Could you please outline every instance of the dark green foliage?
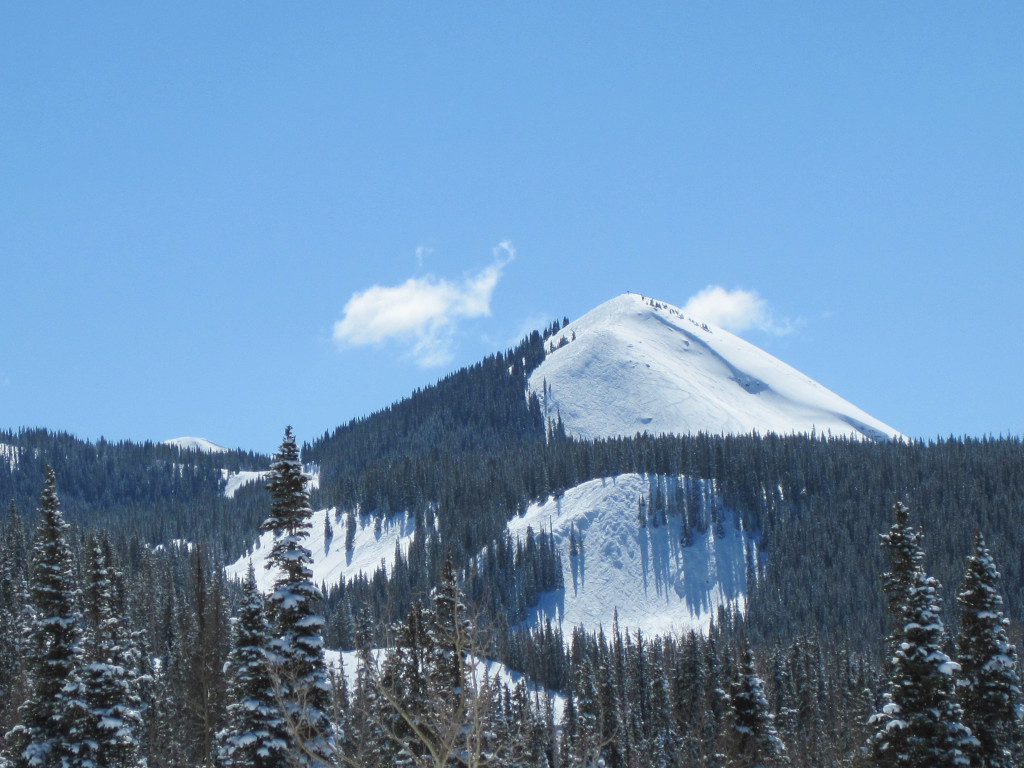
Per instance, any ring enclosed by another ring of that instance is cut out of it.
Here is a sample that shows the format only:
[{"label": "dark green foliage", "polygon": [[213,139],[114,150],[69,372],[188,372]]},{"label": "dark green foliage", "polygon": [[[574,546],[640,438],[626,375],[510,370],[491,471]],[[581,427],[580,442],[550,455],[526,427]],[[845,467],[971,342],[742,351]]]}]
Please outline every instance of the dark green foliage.
[{"label": "dark green foliage", "polygon": [[731,685],[729,699],[731,710],[728,753],[730,757],[729,765],[738,768],[775,768],[789,764],[784,745],[775,728],[774,717],[769,708],[764,681],[758,676],[752,650],[747,646],[743,652],[736,676]]},{"label": "dark green foliage", "polygon": [[966,765],[974,742],[971,732],[962,724],[962,711],[955,698],[954,675],[960,667],[943,652],[944,634],[937,580],[927,575],[921,566],[920,534],[908,524],[908,511],[898,503],[894,509],[894,522],[889,534],[882,537],[883,546],[889,551],[891,566],[883,579],[889,597],[893,626],[890,643],[892,650],[888,686],[881,709],[870,719],[874,732],[869,745],[879,766],[899,766],[903,768],[949,768]]},{"label": "dark green foliage", "polygon": [[242,554],[265,511],[265,499],[242,488],[233,500],[223,497],[223,471],[265,469],[268,458],[253,453],[237,451],[210,454],[162,444],[80,440],[68,434],[38,430],[0,431],[0,442],[15,447],[16,461],[0,463],[0,499],[13,499],[23,508],[29,508],[44,482],[44,467],[49,463],[61,479],[62,496],[70,522],[92,528],[105,528],[127,538],[136,537],[152,545],[169,544],[175,540],[203,541],[215,553],[231,560]]},{"label": "dark green foliage", "polygon": [[281,731],[282,714],[278,704],[267,656],[267,645],[269,641],[269,626],[264,613],[264,600],[257,587],[251,565],[243,589],[242,600],[234,630],[233,647],[228,659],[229,701],[226,726],[217,736],[218,746],[217,765],[226,768],[276,768],[288,765],[287,742],[274,735]]},{"label": "dark green foliage", "polygon": [[963,709],[963,723],[970,728],[978,743],[971,753],[972,765],[988,768],[1008,768],[1015,764],[1015,752],[1020,734],[1021,687],[1016,647],[1008,639],[1009,620],[1005,616],[1002,597],[999,592],[999,572],[979,530],[976,536],[973,554],[968,558],[965,577],[958,595],[960,610],[960,629],[957,641],[958,660],[961,666],[958,695]]},{"label": "dark green foliage", "polygon": [[112,565],[109,543],[94,537],[87,543],[86,594],[87,633],[85,639],[85,665],[81,672],[82,702],[74,728],[77,765],[111,768],[141,768],[145,763],[140,753],[139,741],[142,723],[139,673],[141,660],[139,650],[134,644],[133,635],[126,623],[119,593],[120,574]]},{"label": "dark green foliage", "polygon": [[81,617],[71,549],[67,541],[68,524],[64,522],[56,489],[56,477],[52,468],[46,466],[44,487],[39,506],[40,521],[32,561],[29,589],[31,611],[26,652],[26,662],[30,685],[28,697],[20,706],[20,724],[6,734],[6,753],[14,768],[58,766],[74,757],[79,746],[75,741],[75,731],[82,693],[80,675],[82,666]]},{"label": "dark green foliage", "polygon": [[321,590],[312,582],[311,553],[304,545],[311,523],[312,511],[297,447],[289,426],[272,466],[267,487],[271,497],[270,513],[261,528],[274,534],[274,544],[266,565],[276,571],[276,579],[268,603],[272,626],[271,638],[267,645],[270,670],[283,719],[280,730],[272,735],[287,744],[288,759],[311,765],[314,755],[327,759],[333,737],[327,714],[330,708],[330,687],[327,680],[322,639],[325,621],[316,609],[322,598]]}]

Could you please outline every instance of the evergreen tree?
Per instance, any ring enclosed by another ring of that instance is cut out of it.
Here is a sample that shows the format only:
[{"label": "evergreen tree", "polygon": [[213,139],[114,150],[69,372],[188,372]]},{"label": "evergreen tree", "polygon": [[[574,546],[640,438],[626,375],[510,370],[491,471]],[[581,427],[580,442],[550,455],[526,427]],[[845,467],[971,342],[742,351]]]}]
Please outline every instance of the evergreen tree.
[{"label": "evergreen tree", "polygon": [[887,596],[892,631],[889,637],[890,659],[902,642],[902,636],[910,594],[916,583],[918,570],[923,566],[922,533],[909,523],[909,507],[897,501],[893,507],[893,522],[888,532],[880,536],[882,546],[889,553],[890,569],[882,575],[883,589]]},{"label": "evergreen tree", "polygon": [[73,732],[82,707],[81,672],[81,615],[77,605],[80,593],[76,587],[71,550],[65,538],[68,527],[62,517],[53,468],[46,467],[44,488],[41,498],[39,512],[41,516],[33,557],[30,581],[30,596],[33,612],[26,655],[31,684],[30,695],[20,708],[21,723],[6,734],[6,752],[14,768],[49,768],[59,766],[73,759],[78,751]]},{"label": "evergreen tree", "polygon": [[267,487],[271,495],[270,515],[263,523],[262,530],[272,532],[275,538],[266,566],[277,571],[274,589],[269,599],[269,610],[273,623],[273,637],[268,644],[271,671],[282,709],[284,730],[273,735],[288,744],[292,759],[304,764],[327,760],[331,750],[332,735],[328,715],[331,693],[324,660],[322,634],[325,621],[317,612],[317,605],[322,599],[321,591],[312,580],[312,558],[310,550],[302,544],[308,536],[312,514],[298,450],[291,428],[288,427],[272,468]]},{"label": "evergreen tree", "polygon": [[228,660],[229,689],[228,724],[217,736],[218,746],[217,763],[224,768],[277,768],[289,765],[285,740],[275,736],[281,729],[282,715],[276,699],[267,659],[267,650],[269,628],[264,611],[264,601],[256,583],[254,572],[251,565],[243,586],[243,596],[234,630],[233,647]]},{"label": "evergreen tree", "polygon": [[199,764],[209,765],[214,759],[216,734],[222,728],[225,711],[226,686],[224,668],[230,647],[227,612],[224,600],[224,572],[222,567],[210,568],[204,556],[204,548],[195,546],[192,553],[193,578],[192,582],[193,602],[185,619],[190,630],[181,634],[186,641],[183,676],[187,723],[189,727],[192,759]]},{"label": "evergreen tree", "polygon": [[963,711],[963,723],[970,728],[978,743],[971,754],[972,764],[984,768],[1010,768],[1014,763],[1014,751],[1018,740],[1021,709],[1021,686],[1017,668],[1017,652],[1007,635],[1008,620],[1003,613],[1003,599],[998,590],[1000,575],[980,531],[976,535],[973,555],[968,558],[965,578],[958,596],[960,611],[960,628],[957,647],[962,673],[959,683],[959,696]]},{"label": "evergreen tree", "polygon": [[729,765],[738,768],[773,768],[789,764],[785,747],[775,728],[774,719],[767,700],[764,683],[756,672],[753,653],[748,645],[743,652],[741,662],[730,690],[729,698],[731,718],[731,726],[727,743]]},{"label": "evergreen tree", "polygon": [[85,665],[81,675],[84,708],[73,729],[78,750],[74,764],[86,767],[115,768],[139,768],[146,765],[139,751],[139,738],[142,722],[140,711],[141,703],[138,693],[138,652],[115,593],[120,575],[110,564],[109,544],[94,537],[88,545],[86,612],[89,622],[85,642]]},{"label": "evergreen tree", "polygon": [[868,743],[879,766],[899,766],[903,768],[949,768],[968,765],[967,752],[976,741],[962,722],[962,712],[955,699],[953,674],[960,669],[942,650],[944,630],[938,594],[938,581],[926,575],[921,565],[920,535],[908,525],[906,508],[898,503],[894,509],[895,521],[889,535],[881,537],[890,554],[891,567],[884,580],[890,600],[890,610],[895,622],[892,638],[893,654],[890,664],[890,678],[882,709],[869,720],[875,731]]}]

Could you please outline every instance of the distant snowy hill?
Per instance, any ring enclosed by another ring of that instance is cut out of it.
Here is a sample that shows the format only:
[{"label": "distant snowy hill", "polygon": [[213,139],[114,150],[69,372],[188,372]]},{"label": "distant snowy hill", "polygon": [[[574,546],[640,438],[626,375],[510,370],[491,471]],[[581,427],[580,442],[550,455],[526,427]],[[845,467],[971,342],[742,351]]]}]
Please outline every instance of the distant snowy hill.
[{"label": "distant snowy hill", "polygon": [[[738,516],[724,508],[712,481],[685,478],[630,474],[589,481],[565,492],[561,497],[530,506],[525,515],[513,519],[507,526],[513,537],[525,539],[527,528],[552,532],[563,559],[565,589],[544,594],[528,622],[561,622],[567,638],[576,625],[595,632],[599,626],[609,629],[617,611],[620,627],[652,634],[707,629],[720,605],[745,611],[748,563],[753,565],[757,557],[757,541],[738,527]],[[678,498],[695,510],[702,525],[691,531],[691,542],[683,546],[683,514],[676,513],[650,515],[651,499]],[[570,534],[577,540],[578,555],[570,556]],[[645,526],[638,524],[642,500],[644,504]]]},{"label": "distant snowy hill", "polygon": [[207,453],[225,453],[230,450],[214,443],[204,438],[196,437],[181,437],[164,441],[163,444],[173,446],[183,450],[192,450]]},{"label": "distant snowy hill", "polygon": [[631,436],[639,432],[687,434],[810,433],[854,436],[878,440],[891,439],[899,433],[785,363],[729,332],[687,315],[676,307],[634,294],[624,294],[597,307],[552,337],[545,361],[530,375],[529,390],[537,394],[549,419],[560,418],[568,434],[589,439],[612,436]]},{"label": "distant snowy hill", "polygon": [[[546,357],[526,382],[550,420],[560,420],[569,434],[585,438],[634,435],[639,432],[687,434],[812,433],[881,440],[901,437],[897,431],[752,344],[669,305],[627,293],[600,306],[547,339]],[[677,476],[627,474],[584,482],[554,498],[536,501],[506,525],[511,538],[525,540],[529,528],[550,533],[562,555],[565,589],[542,594],[526,623],[560,622],[567,638],[574,626],[610,628],[616,613],[620,627],[652,634],[706,629],[720,609],[745,611],[749,578],[760,571],[758,538],[742,528],[739,514],[725,508],[714,480]],[[377,527],[371,514],[358,518],[352,549],[345,551],[346,517],[333,509],[316,511],[307,545],[312,552],[314,581],[330,585],[392,565],[395,550],[406,551],[413,534],[413,517],[404,513],[389,516]],[[246,556],[227,568],[231,576],[242,577],[251,559],[262,589],[270,589],[274,576],[263,567],[273,539],[265,533]],[[262,472],[224,473],[228,497],[242,484],[263,480]],[[332,521],[333,538],[325,538],[325,516]]]}]

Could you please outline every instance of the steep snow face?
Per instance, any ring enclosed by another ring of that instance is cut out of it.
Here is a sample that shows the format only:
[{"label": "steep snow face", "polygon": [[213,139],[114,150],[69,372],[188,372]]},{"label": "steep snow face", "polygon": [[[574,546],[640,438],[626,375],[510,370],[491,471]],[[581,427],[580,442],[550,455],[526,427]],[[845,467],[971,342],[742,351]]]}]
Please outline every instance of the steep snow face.
[{"label": "steep snow face", "polygon": [[[620,627],[654,634],[707,629],[720,606],[745,611],[748,570],[756,574],[757,541],[739,527],[739,517],[724,508],[712,480],[627,474],[583,483],[565,492],[562,497],[530,506],[525,514],[507,523],[510,536],[525,539],[527,528],[552,532],[563,559],[564,589],[544,594],[527,620],[531,625],[549,620],[562,623],[567,638],[576,625],[590,631],[611,627],[616,611]],[[690,530],[690,539],[684,547],[683,526],[687,507],[698,525]],[[650,510],[666,499],[676,508],[663,516]],[[579,554],[570,557],[570,535],[577,540]],[[645,527],[638,522],[643,508]]]},{"label": "steep snow face", "polygon": [[204,438],[194,437],[182,437],[164,441],[163,444],[177,447],[182,450],[192,450],[207,453],[219,453],[228,452],[228,449],[212,442]]},{"label": "steep snow face", "polygon": [[12,471],[16,469],[18,465],[20,456],[20,451],[18,447],[10,444],[0,443],[0,462],[6,462]]},{"label": "steep snow face", "polygon": [[[311,552],[313,561],[313,583],[331,586],[351,579],[362,573],[369,577],[381,566],[390,573],[397,545],[405,554],[413,536],[415,527],[414,518],[401,514],[394,515],[377,527],[371,515],[356,515],[353,547],[349,552],[345,546],[347,531],[347,515],[337,516],[335,508],[314,511],[311,522],[312,526],[304,544]],[[256,580],[261,590],[269,593],[278,574],[265,566],[273,544],[273,536],[270,532],[261,534],[251,552],[225,568],[229,577],[244,579],[251,560],[254,567]],[[332,535],[329,539],[326,535],[325,516],[331,521]]]},{"label": "steep snow face", "polygon": [[[224,485],[223,495],[227,498],[233,498],[239,489],[246,485],[265,482],[270,473],[269,469],[256,471],[248,470],[230,471],[222,468],[221,475]],[[319,488],[320,480],[320,473],[317,467],[311,465],[303,469],[307,482],[306,488],[309,492]]]},{"label": "steep snow face", "polygon": [[549,419],[561,419],[567,433],[587,439],[615,436],[630,436],[639,432],[687,434],[808,433],[843,435],[881,440],[900,436],[898,432],[759,348],[722,329],[683,314],[681,309],[634,294],[625,294],[603,304],[572,323],[549,341],[555,348],[529,378],[529,390],[537,395]]},{"label": "steep snow face", "polygon": [[221,476],[225,483],[223,494],[225,498],[233,498],[238,490],[246,485],[254,483],[263,483],[269,472],[269,470],[258,471],[244,470],[233,472],[226,469],[221,469]]}]

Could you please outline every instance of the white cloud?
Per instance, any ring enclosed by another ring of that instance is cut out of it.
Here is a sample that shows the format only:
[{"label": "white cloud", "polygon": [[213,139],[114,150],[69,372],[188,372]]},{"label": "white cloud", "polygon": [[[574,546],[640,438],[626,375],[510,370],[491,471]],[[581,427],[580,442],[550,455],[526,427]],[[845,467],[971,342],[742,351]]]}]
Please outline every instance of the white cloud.
[{"label": "white cloud", "polygon": [[425,258],[433,254],[434,249],[431,246],[421,245],[416,248],[415,252],[417,263],[417,268],[422,269]]},{"label": "white cloud", "polygon": [[373,286],[352,296],[343,308],[343,318],[335,323],[333,336],[338,343],[358,346],[394,340],[409,346],[411,354],[422,367],[441,365],[451,360],[453,336],[458,319],[490,315],[491,297],[505,266],[515,258],[515,250],[507,240],[494,249],[494,262],[479,272],[468,276],[458,283],[428,275],[421,278],[411,278],[398,286]]},{"label": "white cloud", "polygon": [[707,322],[737,333],[754,329],[777,335],[784,335],[792,331],[792,323],[787,320],[779,321],[774,318],[767,302],[755,292],[738,289],[729,291],[719,286],[710,286],[691,297],[683,308],[683,312],[699,320]]}]

